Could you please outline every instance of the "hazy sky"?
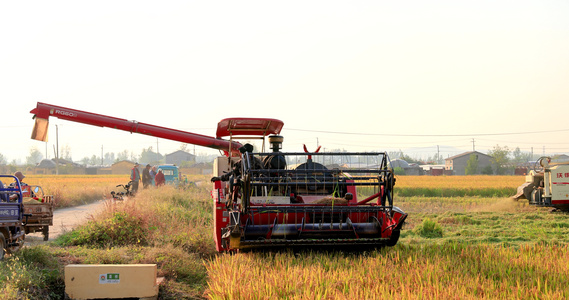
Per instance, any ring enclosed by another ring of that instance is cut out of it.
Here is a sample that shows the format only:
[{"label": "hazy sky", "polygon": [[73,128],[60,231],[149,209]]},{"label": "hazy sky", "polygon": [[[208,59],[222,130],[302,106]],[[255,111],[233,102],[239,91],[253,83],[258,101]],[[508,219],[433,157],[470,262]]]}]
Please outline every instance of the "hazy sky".
[{"label": "hazy sky", "polygon": [[[325,150],[388,151],[424,147],[419,151],[406,153],[416,157],[428,157],[436,153],[438,144],[445,157],[475,148],[483,153],[498,144],[537,153],[569,153],[569,1],[189,1],[0,1],[0,99],[3,106],[0,127],[5,139],[0,152],[9,161],[26,158],[33,146],[52,158],[57,123],[60,148],[67,144],[75,161],[105,152],[134,151],[136,155],[149,146],[163,154],[180,149],[180,143],[64,121],[52,117],[48,144],[29,139],[34,122],[29,111],[42,102],[213,136],[217,122],[224,118],[254,116],[284,120],[284,151],[302,151],[302,143],[313,151],[320,144]],[[196,154],[217,152],[204,147],[196,147]],[[458,148],[447,153],[443,145]]]}]

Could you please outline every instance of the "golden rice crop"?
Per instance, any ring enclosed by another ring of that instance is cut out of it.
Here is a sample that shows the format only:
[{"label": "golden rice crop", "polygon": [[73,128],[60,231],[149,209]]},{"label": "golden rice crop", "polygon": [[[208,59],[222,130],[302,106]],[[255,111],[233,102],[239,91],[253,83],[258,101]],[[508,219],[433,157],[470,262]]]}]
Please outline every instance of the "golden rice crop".
[{"label": "golden rice crop", "polygon": [[[213,299],[424,299],[506,299],[519,298],[559,299],[569,297],[569,291],[566,287],[566,277],[569,267],[566,261],[569,256],[569,247],[546,246],[540,245],[524,246],[519,249],[450,243],[445,245],[413,246],[401,246],[383,251],[359,254],[334,254],[304,253],[297,255],[293,253],[221,255],[206,263],[209,279],[207,295]],[[547,252],[547,260],[542,256]]]},{"label": "golden rice crop", "polygon": [[409,187],[420,188],[474,188],[478,189],[493,188],[516,188],[525,182],[525,176],[505,176],[483,175],[471,175],[467,176],[396,176],[396,187],[405,188]]},{"label": "golden rice crop", "polygon": [[115,185],[128,183],[129,179],[128,175],[59,175],[55,176],[51,175],[27,175],[24,181],[30,185],[37,185],[41,186],[45,194],[54,196],[56,203],[56,207],[65,207],[88,203],[98,200],[109,198],[112,190],[118,191]]},{"label": "golden rice crop", "polygon": [[475,175],[473,176],[398,176],[395,187],[395,194],[401,196],[448,197],[481,196],[479,197],[509,197],[516,194],[517,187],[525,181],[525,178],[521,176],[499,176]]}]

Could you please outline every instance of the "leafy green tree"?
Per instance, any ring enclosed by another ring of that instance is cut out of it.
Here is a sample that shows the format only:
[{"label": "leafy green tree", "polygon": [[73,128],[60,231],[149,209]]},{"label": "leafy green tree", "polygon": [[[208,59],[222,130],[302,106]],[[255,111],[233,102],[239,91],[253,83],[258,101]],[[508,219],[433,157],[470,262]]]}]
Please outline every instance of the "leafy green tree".
[{"label": "leafy green tree", "polygon": [[492,167],[489,165],[486,166],[482,169],[481,174],[486,175],[492,175],[493,173]]},{"label": "leafy green tree", "polygon": [[509,148],[507,146],[501,147],[497,144],[493,149],[488,152],[488,155],[492,157],[491,162],[494,167],[496,176],[497,175],[504,175],[506,170],[505,165],[505,164],[509,162],[509,158],[508,156],[510,152]]},{"label": "leafy green tree", "polygon": [[113,164],[111,163],[115,162],[115,153],[113,152],[109,152],[104,154],[104,164]]},{"label": "leafy green tree", "polygon": [[179,150],[186,152],[189,152],[189,145],[186,143],[182,143],[180,146]]},{"label": "leafy green tree", "polygon": [[69,145],[66,145],[64,146],[63,146],[60,152],[60,158],[70,161],[72,161],[71,148],[70,149]]},{"label": "leafy green tree", "polygon": [[130,155],[128,150],[123,150],[125,151],[119,152],[116,156],[116,162],[120,161],[127,160],[129,159]]},{"label": "leafy green tree", "polygon": [[163,156],[161,154],[154,152],[152,146],[151,146],[146,149],[143,149],[140,157],[140,161],[146,163],[157,162],[162,160],[163,158]]},{"label": "leafy green tree", "polygon": [[404,154],[402,150],[398,150],[400,151],[394,151],[388,152],[388,156],[389,155],[391,159],[400,159],[405,161],[409,163],[421,163],[421,161],[413,158],[408,155]]},{"label": "leafy green tree", "polygon": [[43,159],[43,155],[42,154],[38,149],[38,148],[34,146],[30,150],[30,155],[26,157],[26,164],[29,165],[37,165]]},{"label": "leafy green tree", "polygon": [[397,175],[405,175],[405,170],[401,167],[395,167],[394,170],[394,174]]},{"label": "leafy green tree", "polygon": [[524,163],[528,162],[532,160],[532,154],[528,152],[522,152],[519,147],[516,147],[512,153],[513,158],[513,162],[518,163]]},{"label": "leafy green tree", "polygon": [[478,159],[476,154],[471,154],[468,161],[467,160],[467,165],[465,169],[465,175],[472,175],[477,174],[478,170],[478,163],[479,165]]},{"label": "leafy green tree", "polygon": [[97,155],[92,155],[92,156],[89,160],[89,164],[94,165],[100,165],[101,163],[101,158],[96,156]]}]

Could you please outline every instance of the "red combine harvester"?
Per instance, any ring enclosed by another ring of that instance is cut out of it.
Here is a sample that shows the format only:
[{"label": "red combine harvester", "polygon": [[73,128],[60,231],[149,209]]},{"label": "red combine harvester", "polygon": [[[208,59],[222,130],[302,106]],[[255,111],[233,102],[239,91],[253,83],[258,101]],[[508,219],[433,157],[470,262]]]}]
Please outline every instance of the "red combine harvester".
[{"label": "red combine harvester", "polygon": [[[42,103],[38,103],[36,108],[31,111],[36,121],[31,138],[46,141],[49,116],[81,123],[139,133],[220,150],[225,154],[214,161],[212,196],[214,200],[214,239],[218,251],[271,247],[338,246],[356,247],[361,246],[395,246],[407,214],[393,204],[393,188],[395,181],[393,171],[388,165],[389,159],[385,152],[335,153],[308,152],[305,146],[303,152],[281,152],[283,137],[279,135],[284,123],[280,120],[264,118],[229,118],[218,122],[216,138],[157,126]],[[235,142],[236,137],[242,140],[261,139],[261,152],[253,152],[251,145]],[[271,151],[264,151],[267,136]]]}]

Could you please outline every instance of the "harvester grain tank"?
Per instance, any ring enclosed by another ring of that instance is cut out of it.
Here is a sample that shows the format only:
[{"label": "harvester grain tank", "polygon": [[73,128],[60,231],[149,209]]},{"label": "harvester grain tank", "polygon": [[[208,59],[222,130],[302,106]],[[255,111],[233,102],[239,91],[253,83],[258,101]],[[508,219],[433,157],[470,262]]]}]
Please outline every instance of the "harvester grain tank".
[{"label": "harvester grain tank", "polygon": [[526,175],[526,182],[519,187],[517,194],[513,197],[516,199],[528,199],[531,205],[550,207],[565,211],[569,211],[569,164],[565,163],[552,163],[550,157],[541,157],[536,163],[536,167]]},{"label": "harvester grain tank", "polygon": [[[394,198],[393,188],[395,183],[393,170],[389,168],[389,158],[386,152],[337,153],[323,152],[308,152],[305,147],[303,152],[281,152],[284,139],[280,134],[283,124],[281,120],[266,118],[226,118],[218,123],[216,137],[209,137],[167,128],[41,103],[32,112],[36,119],[32,138],[43,140],[46,136],[49,116],[81,123],[140,133],[221,150],[225,154],[214,161],[213,179],[213,192],[214,240],[218,251],[271,247],[338,246],[392,246],[396,244],[407,214],[393,204]],[[251,140],[259,139],[262,145],[259,151],[255,151],[247,144],[243,145],[235,139]],[[267,138],[271,149],[265,152]]]}]

